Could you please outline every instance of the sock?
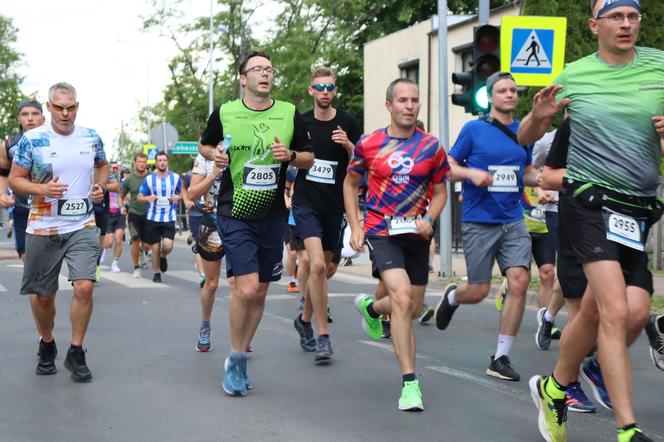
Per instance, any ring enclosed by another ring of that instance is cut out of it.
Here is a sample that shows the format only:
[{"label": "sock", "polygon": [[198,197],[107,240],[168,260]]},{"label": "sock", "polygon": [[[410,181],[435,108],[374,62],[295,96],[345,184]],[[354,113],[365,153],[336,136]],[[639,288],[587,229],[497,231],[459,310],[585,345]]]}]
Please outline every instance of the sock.
[{"label": "sock", "polygon": [[289,283],[295,283],[296,281],[295,282],[295,277],[293,276],[289,276]]},{"label": "sock", "polygon": [[414,373],[407,373],[409,374],[404,374],[402,377],[402,381],[404,385],[407,382],[411,382],[416,380],[416,377]]},{"label": "sock", "polygon": [[370,317],[376,319],[382,316],[373,309],[374,303],[372,303],[368,305],[367,310],[368,313]]},{"label": "sock", "polygon": [[626,442],[632,440],[635,433],[639,433],[642,431],[638,427],[636,423],[634,423],[617,429],[617,438],[618,442]]},{"label": "sock", "polygon": [[140,266],[136,265],[135,267],[134,265],[134,270],[140,268]]},{"label": "sock", "polygon": [[657,321],[658,328],[660,332],[664,332],[664,315],[660,315],[657,320],[656,323]]},{"label": "sock", "polygon": [[204,321],[206,320],[202,321],[200,328],[200,331],[206,330],[210,330],[211,329],[210,324],[210,320]]},{"label": "sock", "polygon": [[455,306],[459,304],[456,303],[455,295],[456,293],[456,289],[453,289],[448,295],[448,301],[451,306]]},{"label": "sock", "polygon": [[230,355],[229,353],[230,358],[244,358],[246,357],[246,353],[244,351],[238,352],[237,352],[232,349],[231,348]]},{"label": "sock", "polygon": [[76,346],[72,344],[70,345],[70,349],[80,349],[83,347],[81,346]]},{"label": "sock", "polygon": [[565,393],[567,389],[567,386],[563,386],[559,384],[552,374],[545,378],[543,388],[547,395],[554,399],[561,399],[565,397]]},{"label": "sock", "polygon": [[555,322],[555,316],[551,315],[547,309],[544,313],[544,319],[549,322]]},{"label": "sock", "polygon": [[304,324],[306,325],[310,325],[311,323],[311,321],[308,322],[303,320],[302,315],[301,313],[299,316],[300,321]]},{"label": "sock", "polygon": [[511,336],[499,334],[497,347],[495,355],[494,360],[499,358],[504,355],[508,355],[515,337]]},{"label": "sock", "polygon": [[329,334],[321,334],[320,333],[319,338],[321,337],[325,337],[329,339]]}]

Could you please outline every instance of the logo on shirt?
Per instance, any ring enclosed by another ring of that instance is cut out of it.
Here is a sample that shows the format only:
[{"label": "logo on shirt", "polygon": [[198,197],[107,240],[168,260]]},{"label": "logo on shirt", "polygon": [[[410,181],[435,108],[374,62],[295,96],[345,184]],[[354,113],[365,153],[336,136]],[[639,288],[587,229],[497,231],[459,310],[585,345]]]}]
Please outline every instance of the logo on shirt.
[{"label": "logo on shirt", "polygon": [[390,155],[387,161],[388,166],[393,170],[392,180],[398,184],[409,182],[409,176],[408,176],[413,169],[414,165],[414,160],[400,151],[396,151]]}]

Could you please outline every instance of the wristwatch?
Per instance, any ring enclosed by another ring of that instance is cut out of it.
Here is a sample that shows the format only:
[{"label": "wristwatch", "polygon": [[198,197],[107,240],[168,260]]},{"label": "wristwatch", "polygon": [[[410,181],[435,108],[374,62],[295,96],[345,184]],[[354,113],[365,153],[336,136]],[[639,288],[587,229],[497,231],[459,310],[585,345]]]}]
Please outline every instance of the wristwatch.
[{"label": "wristwatch", "polygon": [[296,160],[296,151],[292,150],[291,152],[291,156],[290,161],[291,162]]}]

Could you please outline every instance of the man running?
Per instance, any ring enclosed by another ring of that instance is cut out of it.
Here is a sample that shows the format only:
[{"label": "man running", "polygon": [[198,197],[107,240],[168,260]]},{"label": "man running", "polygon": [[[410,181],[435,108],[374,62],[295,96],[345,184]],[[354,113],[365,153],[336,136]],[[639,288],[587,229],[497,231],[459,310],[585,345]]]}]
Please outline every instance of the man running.
[{"label": "man running", "polygon": [[[245,350],[249,345],[262,316],[269,283],[280,279],[282,268],[282,235],[285,219],[285,209],[283,196],[286,172],[289,164],[306,170],[313,164],[313,154],[308,146],[308,137],[300,116],[292,104],[273,99],[271,93],[276,72],[267,53],[251,52],[244,57],[239,66],[240,82],[244,90],[243,98],[222,105],[211,114],[199,146],[200,153],[208,160],[214,159],[217,167],[224,168],[219,199],[217,222],[224,246],[228,269],[236,278],[236,289],[231,291],[230,320],[231,349],[225,364],[223,388],[229,395],[244,395],[251,384],[247,375]],[[218,149],[217,145],[228,135],[233,137],[228,148]]]},{"label": "man running", "polygon": [[[637,315],[646,322],[653,285],[644,244],[649,227],[662,215],[656,197],[659,180],[660,141],[664,134],[664,52],[654,49],[634,46],[640,30],[641,6],[637,0],[594,0],[588,27],[598,38],[598,51],[567,65],[552,86],[544,89],[535,96],[531,113],[525,118],[519,133],[521,142],[528,142],[540,137],[560,110],[566,107],[572,124],[566,174],[559,206],[561,224],[566,225],[572,251],[582,263],[593,296],[585,295],[579,313],[566,327],[562,337],[559,357],[553,373],[548,376],[534,376],[529,383],[532,397],[539,411],[538,427],[545,440],[567,440],[565,389],[574,378],[583,358],[597,341],[602,376],[611,400],[616,420],[618,441],[650,441],[637,426],[632,403],[631,371],[628,350],[630,316]],[[598,319],[594,313],[595,303],[599,312]]]},{"label": "man running", "polygon": [[124,200],[129,196],[129,207],[127,220],[131,243],[130,251],[134,268],[133,273],[133,278],[141,278],[141,272],[142,258],[145,251],[149,250],[149,246],[144,241],[144,235],[146,220],[147,204],[138,200],[140,189],[147,175],[147,155],[142,152],[135,154],[133,161],[134,165],[133,172],[122,181],[121,192]]},{"label": "man running", "polygon": [[[390,125],[363,138],[357,143],[343,187],[346,212],[352,232],[351,243],[354,250],[361,252],[365,238],[373,253],[373,275],[384,282],[388,296],[377,301],[362,293],[355,298],[355,304],[362,316],[362,327],[373,340],[380,340],[382,335],[381,314],[390,314],[392,343],[400,366],[403,386],[397,408],[406,411],[423,411],[422,393],[415,372],[415,338],[411,321],[418,317],[423,301],[429,273],[428,268],[429,242],[433,234],[433,220],[437,219],[446,202],[447,195],[445,182],[449,167],[444,149],[436,138],[416,127],[420,104],[417,84],[408,79],[398,78],[387,87],[385,105],[390,115]],[[358,217],[359,210],[358,191],[361,178],[366,170],[368,174],[367,214],[363,225]],[[432,201],[427,198],[433,183]]]},{"label": "man running", "polygon": [[516,133],[520,122],[512,116],[518,100],[516,83],[510,73],[498,72],[487,78],[487,86],[491,108],[489,117],[471,121],[464,125],[450,153],[453,180],[464,180],[462,220],[463,246],[467,269],[468,281],[458,285],[453,283],[447,286],[435,312],[436,324],[441,331],[446,329],[459,305],[480,303],[490,290],[494,261],[497,260],[501,272],[508,280],[508,292],[501,315],[498,340],[495,354],[491,356],[486,374],[503,380],[518,381],[521,377],[512,366],[509,353],[520,326],[525,306],[525,297],[530,277],[529,270],[531,263],[531,240],[525,225],[521,206],[519,200],[524,185],[537,185],[537,173],[531,164],[530,149],[525,148],[516,141]]},{"label": "man running", "polygon": [[176,209],[180,199],[181,183],[180,176],[169,170],[168,156],[164,151],[156,154],[156,170],[151,175],[147,176],[140,188],[138,197],[139,201],[148,203],[144,236],[143,241],[150,246],[152,253],[151,260],[153,271],[153,282],[161,284],[161,273],[168,270],[167,255],[172,251],[175,234]]},{"label": "man running", "polygon": [[[314,345],[303,346],[304,351],[314,351],[314,362],[319,363],[329,361],[333,355],[328,326],[328,312],[327,275],[333,253],[339,241],[344,212],[343,197],[343,182],[350,157],[355,144],[361,135],[361,131],[355,118],[349,113],[331,106],[337,93],[336,79],[332,70],[326,67],[319,67],[313,71],[308,92],[314,101],[314,109],[301,116],[311,138],[315,158],[313,166],[308,170],[300,170],[295,181],[295,191],[292,204],[298,238],[303,240],[309,259],[309,275],[306,285],[308,295],[304,301],[312,304],[318,335]],[[294,325],[302,341],[312,342],[311,311],[305,307],[304,312],[295,319]]]},{"label": "man running", "polygon": [[51,123],[27,132],[20,140],[9,179],[10,186],[19,193],[32,196],[30,215],[26,232],[26,254],[22,284],[20,294],[35,294],[39,297],[32,306],[38,329],[42,335],[36,374],[41,375],[56,374],[55,359],[57,350],[51,328],[55,317],[55,299],[62,262],[67,261],[73,292],[70,315],[73,337],[64,363],[74,381],[83,382],[92,380],[92,375],[86,363],[86,354],[82,346],[93,308],[93,282],[95,278],[96,257],[99,251],[98,233],[91,205],[101,201],[108,176],[108,168],[102,141],[95,131],[75,125],[78,106],[76,91],[69,83],[57,83],[49,88],[47,108],[51,114]]}]

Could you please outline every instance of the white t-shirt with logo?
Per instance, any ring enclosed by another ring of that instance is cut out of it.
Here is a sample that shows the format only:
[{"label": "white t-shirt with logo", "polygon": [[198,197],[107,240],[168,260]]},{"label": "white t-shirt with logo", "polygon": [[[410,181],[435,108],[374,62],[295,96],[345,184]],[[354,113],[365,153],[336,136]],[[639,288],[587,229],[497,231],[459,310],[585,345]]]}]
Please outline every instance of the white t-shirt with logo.
[{"label": "white t-shirt with logo", "polygon": [[85,227],[95,227],[91,196],[94,166],[106,160],[102,139],[93,129],[76,126],[72,134],[65,136],[56,133],[50,125],[44,125],[24,133],[14,159],[15,164],[29,170],[32,183],[46,183],[57,176],[60,182],[69,186],[63,197],[59,199],[40,196],[33,196],[26,232],[30,234],[43,235],[51,235],[69,233]]}]

